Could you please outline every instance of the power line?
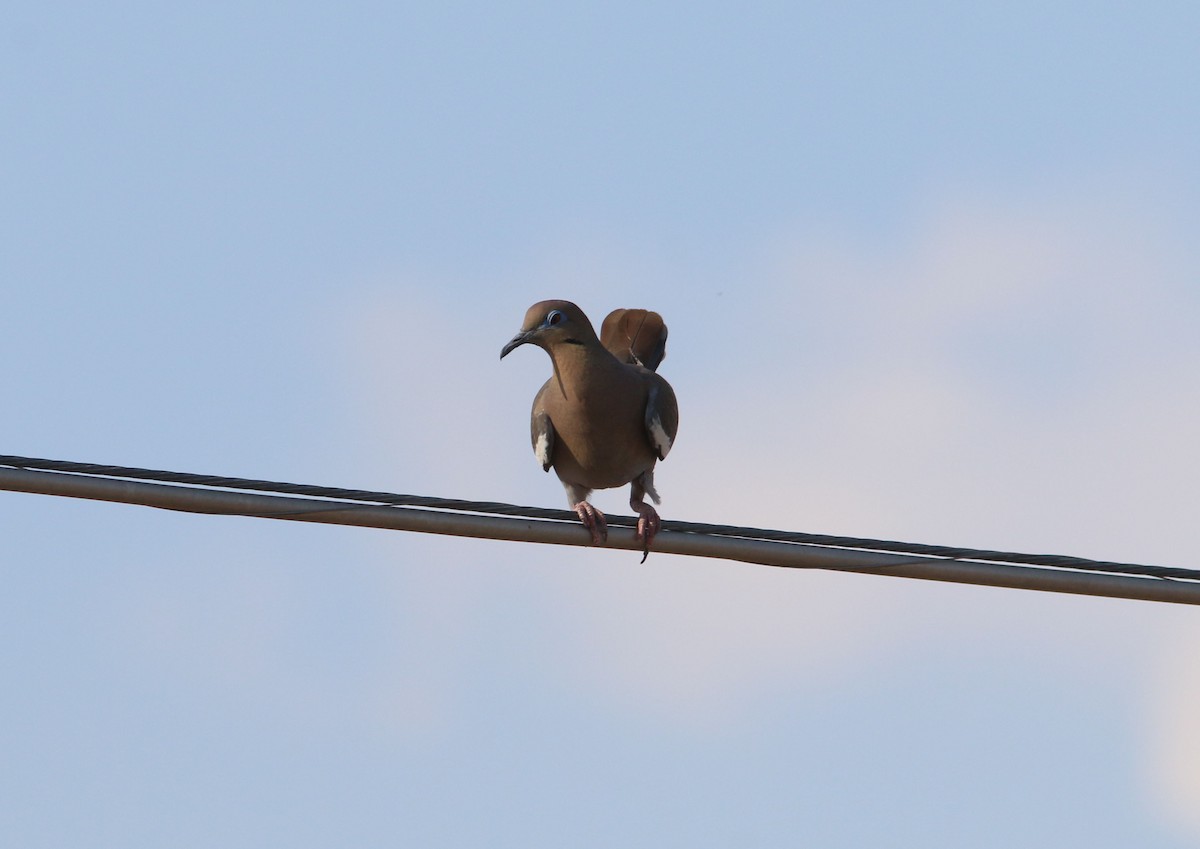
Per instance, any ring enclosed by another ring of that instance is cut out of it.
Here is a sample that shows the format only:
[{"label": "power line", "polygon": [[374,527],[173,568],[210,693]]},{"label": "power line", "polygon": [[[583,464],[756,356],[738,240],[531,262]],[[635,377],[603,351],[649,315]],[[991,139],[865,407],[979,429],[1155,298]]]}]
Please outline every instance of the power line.
[{"label": "power line", "polygon": [[[371,503],[575,522],[579,519],[573,511],[521,506],[498,502],[484,502],[242,478],[15,456],[0,454],[0,466],[74,473],[94,476],[186,484],[213,488],[262,492]],[[937,557],[1077,569],[1156,577],[1200,580],[1200,570],[1096,560],[1070,556],[1029,554],[745,527],[666,520],[661,524],[664,529],[683,532]],[[638,517],[613,515],[607,517],[610,525],[635,528]]]},{"label": "power line", "polygon": [[[583,546],[591,542],[573,512],[511,505],[125,467],[0,455],[0,489],[129,503],[190,512],[249,516]],[[800,568],[819,568],[1030,589],[1200,604],[1200,571],[1070,557],[948,547],[731,526],[669,521],[656,541],[656,551]],[[634,516],[611,516],[609,547],[639,549],[633,537]]]}]

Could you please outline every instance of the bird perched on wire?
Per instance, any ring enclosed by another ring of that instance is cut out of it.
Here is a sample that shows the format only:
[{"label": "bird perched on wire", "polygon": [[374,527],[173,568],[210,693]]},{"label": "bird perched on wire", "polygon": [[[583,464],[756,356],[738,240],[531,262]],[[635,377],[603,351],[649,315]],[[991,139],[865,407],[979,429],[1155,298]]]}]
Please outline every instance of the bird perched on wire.
[{"label": "bird perched on wire", "polygon": [[661,524],[657,511],[645,501],[645,495],[660,504],[653,480],[654,464],[668,455],[678,430],[678,407],[672,387],[655,371],[665,355],[667,329],[659,313],[638,309],[615,310],[605,319],[599,339],[582,309],[569,301],[553,300],[536,303],[527,311],[521,330],[502,348],[501,359],[522,344],[535,344],[549,353],[554,373],[535,396],[531,417],[531,436],[534,452],[546,472],[553,467],[565,489],[569,503],[598,546],[608,538],[605,516],[587,500],[592,491],[631,484],[630,506],[639,516],[635,537],[643,542],[643,563]]}]

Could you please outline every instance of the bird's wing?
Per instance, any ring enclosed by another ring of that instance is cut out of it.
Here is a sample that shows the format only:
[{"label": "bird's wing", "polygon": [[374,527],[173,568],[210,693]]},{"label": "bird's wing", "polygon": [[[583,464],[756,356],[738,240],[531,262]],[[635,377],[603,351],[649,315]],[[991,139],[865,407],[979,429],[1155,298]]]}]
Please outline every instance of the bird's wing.
[{"label": "bird's wing", "polygon": [[542,404],[542,399],[547,387],[543,386],[534,400],[531,416],[531,440],[534,452],[544,471],[548,472],[551,465],[556,435],[553,423]]},{"label": "bird's wing", "polygon": [[649,384],[644,420],[646,433],[652,447],[660,460],[665,459],[673,444],[678,428],[678,408],[675,394],[666,380],[656,374],[647,375]]},{"label": "bird's wing", "polygon": [[622,362],[643,366],[654,372],[665,356],[668,330],[659,313],[642,309],[616,309],[606,317],[601,328],[601,344]]}]

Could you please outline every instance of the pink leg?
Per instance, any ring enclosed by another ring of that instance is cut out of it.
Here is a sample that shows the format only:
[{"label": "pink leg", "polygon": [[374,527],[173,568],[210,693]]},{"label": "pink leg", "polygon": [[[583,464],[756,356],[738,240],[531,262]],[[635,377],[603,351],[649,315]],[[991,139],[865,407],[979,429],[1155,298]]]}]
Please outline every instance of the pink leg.
[{"label": "pink leg", "polygon": [[631,498],[631,506],[639,515],[635,538],[643,542],[643,557],[641,563],[645,562],[654,539],[661,527],[661,520],[656,510],[651,506],[640,500],[635,501]]},{"label": "pink leg", "polygon": [[585,500],[575,504],[572,509],[578,514],[583,525],[592,535],[593,544],[598,546],[603,544],[607,539],[607,523],[604,514]]}]

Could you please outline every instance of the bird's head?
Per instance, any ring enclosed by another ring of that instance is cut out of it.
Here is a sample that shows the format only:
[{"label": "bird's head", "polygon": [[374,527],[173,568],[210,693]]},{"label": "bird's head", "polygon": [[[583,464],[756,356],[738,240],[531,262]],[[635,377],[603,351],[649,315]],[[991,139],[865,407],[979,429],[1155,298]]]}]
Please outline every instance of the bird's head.
[{"label": "bird's head", "polygon": [[548,300],[532,305],[527,312],[521,329],[501,350],[501,358],[523,344],[532,343],[547,350],[560,345],[577,345],[584,346],[598,341],[591,324],[580,308],[571,302],[560,300]]}]

